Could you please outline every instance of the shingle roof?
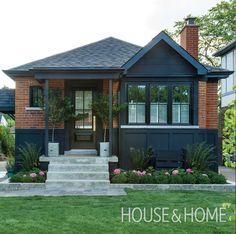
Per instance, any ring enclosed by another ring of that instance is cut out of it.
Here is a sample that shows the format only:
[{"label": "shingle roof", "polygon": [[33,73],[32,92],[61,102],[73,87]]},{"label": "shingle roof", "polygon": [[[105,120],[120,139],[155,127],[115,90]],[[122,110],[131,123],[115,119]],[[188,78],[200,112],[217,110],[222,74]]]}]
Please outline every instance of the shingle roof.
[{"label": "shingle roof", "polygon": [[13,89],[0,89],[0,112],[7,113],[14,113],[15,111],[15,90]]},{"label": "shingle roof", "polygon": [[219,56],[223,56],[224,55],[235,48],[236,46],[236,40],[231,41],[228,45],[227,45],[212,55],[216,56],[215,57]]},{"label": "shingle roof", "polygon": [[26,71],[33,68],[38,67],[65,67],[70,68],[74,67],[89,68],[119,68],[131,58],[135,54],[141,49],[141,47],[118,39],[111,37],[99,41],[62,53],[58,54],[39,60],[23,65],[11,69],[9,70],[22,71]]}]

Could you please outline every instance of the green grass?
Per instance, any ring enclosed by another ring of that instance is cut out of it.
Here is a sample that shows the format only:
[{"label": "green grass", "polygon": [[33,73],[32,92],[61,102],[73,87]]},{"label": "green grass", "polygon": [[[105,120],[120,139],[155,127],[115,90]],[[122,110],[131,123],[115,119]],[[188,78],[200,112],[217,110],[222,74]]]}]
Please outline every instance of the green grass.
[{"label": "green grass", "polygon": [[234,193],[203,192],[197,191],[142,191],[128,190],[128,196],[116,197],[68,197],[42,197],[20,198],[0,198],[0,234],[12,234],[16,233],[23,234],[39,234],[86,233],[92,234],[99,233],[132,233],[136,234],[141,233],[163,233],[167,234],[198,233],[204,234],[211,233],[228,233],[232,234],[235,230],[234,222],[217,223],[212,221],[201,223],[187,221],[182,223],[157,223],[153,222],[149,223],[142,222],[138,223],[121,222],[121,208],[136,207],[144,208],[148,209],[158,207],[169,207],[170,210],[176,209],[183,210],[183,208],[197,207],[210,208],[221,207],[222,203],[227,202],[235,204]]}]

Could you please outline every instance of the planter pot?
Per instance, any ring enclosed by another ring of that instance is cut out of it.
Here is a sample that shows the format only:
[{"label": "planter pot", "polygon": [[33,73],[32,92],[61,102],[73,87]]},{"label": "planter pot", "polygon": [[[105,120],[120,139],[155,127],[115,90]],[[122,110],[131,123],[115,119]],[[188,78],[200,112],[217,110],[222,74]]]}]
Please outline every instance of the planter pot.
[{"label": "planter pot", "polygon": [[59,143],[48,143],[48,156],[51,157],[58,157],[59,155]]},{"label": "planter pot", "polygon": [[109,142],[100,142],[100,156],[103,157],[108,157],[109,155]]},{"label": "planter pot", "polygon": [[13,171],[15,170],[11,169],[7,169],[7,177],[9,178],[13,176]]}]

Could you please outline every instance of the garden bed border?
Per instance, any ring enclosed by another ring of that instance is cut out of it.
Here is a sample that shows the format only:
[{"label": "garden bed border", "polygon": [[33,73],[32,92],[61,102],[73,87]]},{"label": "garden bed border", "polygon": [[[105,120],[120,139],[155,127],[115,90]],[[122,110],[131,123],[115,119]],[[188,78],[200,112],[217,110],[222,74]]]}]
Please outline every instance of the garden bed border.
[{"label": "garden bed border", "polygon": [[45,183],[6,183],[2,182],[1,184],[0,182],[0,191],[20,191],[24,190],[39,189],[45,189],[46,187],[45,188]]},{"label": "garden bed border", "polygon": [[235,184],[112,184],[109,186],[113,189],[123,189],[127,188],[139,190],[196,190],[214,191],[221,192],[234,192],[236,191],[236,187]]}]

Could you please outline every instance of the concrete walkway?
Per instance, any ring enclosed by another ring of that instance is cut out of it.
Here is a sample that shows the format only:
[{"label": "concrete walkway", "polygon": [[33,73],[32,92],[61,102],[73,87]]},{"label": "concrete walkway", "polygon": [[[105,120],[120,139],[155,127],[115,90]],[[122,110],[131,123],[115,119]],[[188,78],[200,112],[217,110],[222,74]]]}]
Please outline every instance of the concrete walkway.
[{"label": "concrete walkway", "polygon": [[236,169],[228,167],[223,166],[219,166],[219,173],[223,174],[227,179],[228,180],[234,182],[236,182],[236,178],[235,178],[236,176],[235,171],[236,173]]}]

